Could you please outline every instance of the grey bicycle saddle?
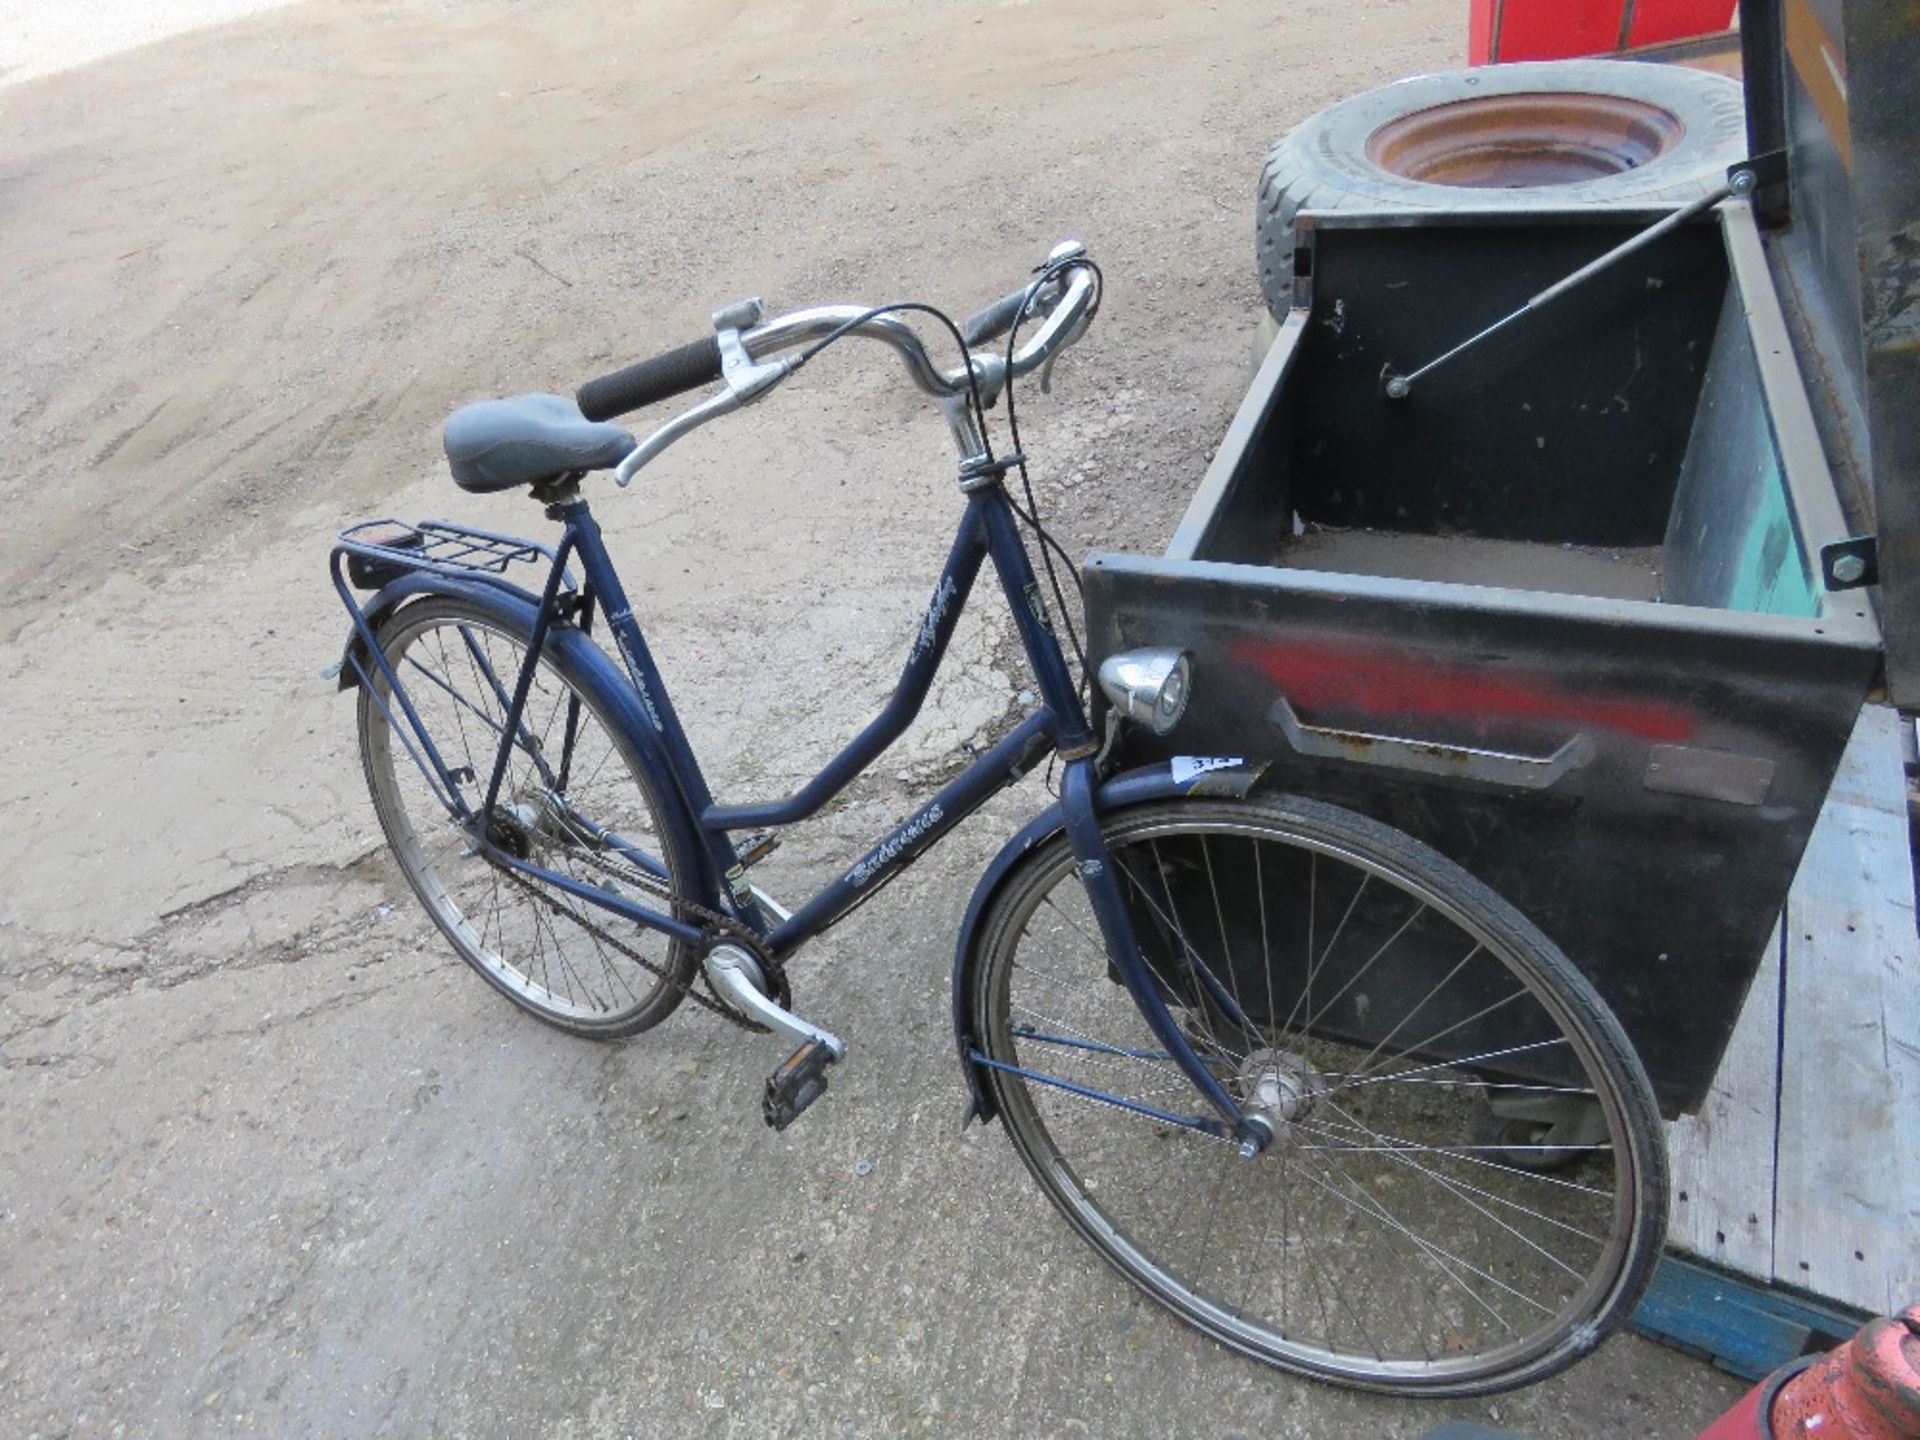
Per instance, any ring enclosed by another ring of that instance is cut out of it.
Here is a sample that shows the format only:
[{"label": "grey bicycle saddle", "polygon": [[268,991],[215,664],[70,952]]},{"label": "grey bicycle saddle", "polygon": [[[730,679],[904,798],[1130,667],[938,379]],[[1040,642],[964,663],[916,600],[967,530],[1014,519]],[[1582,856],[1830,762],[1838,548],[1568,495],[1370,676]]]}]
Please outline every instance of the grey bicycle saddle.
[{"label": "grey bicycle saddle", "polygon": [[447,422],[442,439],[455,483],[469,492],[495,492],[542,481],[572,471],[596,470],[615,466],[635,448],[635,439],[620,426],[587,421],[572,399],[550,394],[531,394],[508,399],[480,402],[462,407]]}]

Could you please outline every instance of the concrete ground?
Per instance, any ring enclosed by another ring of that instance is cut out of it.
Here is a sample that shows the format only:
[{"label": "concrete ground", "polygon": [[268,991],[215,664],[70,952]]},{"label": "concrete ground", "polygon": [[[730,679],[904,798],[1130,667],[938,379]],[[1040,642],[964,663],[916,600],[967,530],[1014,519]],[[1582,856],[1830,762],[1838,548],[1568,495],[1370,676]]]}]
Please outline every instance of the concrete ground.
[{"label": "concrete ground", "polygon": [[[313,0],[89,61],[10,49],[0,84],[0,407],[13,460],[0,480],[0,875],[0,1435],[980,1435],[1413,1437],[1455,1414],[1548,1436],[1693,1435],[1739,1388],[1700,1364],[1626,1337],[1558,1381],[1491,1402],[1421,1405],[1355,1396],[1260,1370],[1142,1305],[1052,1215],[996,1131],[963,1132],[945,1000],[952,939],[975,874],[1039,793],[1012,791],[794,967],[801,1004],[851,1040],[831,1096],[782,1137],[757,1117],[770,1048],[690,1009],[635,1042],[597,1046],[556,1035],[499,1002],[432,934],[376,844],[344,702],[320,676],[344,633],[323,569],[332,530],[364,515],[443,513],[535,532],[544,524],[518,497],[461,497],[437,460],[437,423],[463,399],[571,383],[701,333],[715,305],[757,291],[773,304],[922,297],[961,312],[1005,290],[1060,235],[1084,236],[1110,280],[1096,331],[1022,407],[1045,507],[1070,549],[1157,547],[1172,527],[1243,386],[1253,320],[1250,195],[1264,144],[1299,116],[1357,88],[1459,59],[1465,10],[1453,0],[1162,5],[1136,0],[474,2]],[[592,494],[721,793],[779,793],[815,768],[872,712],[898,666],[956,515],[944,432],[884,356],[833,356],[771,402],[680,446],[631,492]],[[954,674],[909,741],[768,863],[773,889],[802,894],[897,817],[1018,688],[1001,621],[981,609],[963,627]],[[37,33],[19,4],[5,10],[11,40]]]}]

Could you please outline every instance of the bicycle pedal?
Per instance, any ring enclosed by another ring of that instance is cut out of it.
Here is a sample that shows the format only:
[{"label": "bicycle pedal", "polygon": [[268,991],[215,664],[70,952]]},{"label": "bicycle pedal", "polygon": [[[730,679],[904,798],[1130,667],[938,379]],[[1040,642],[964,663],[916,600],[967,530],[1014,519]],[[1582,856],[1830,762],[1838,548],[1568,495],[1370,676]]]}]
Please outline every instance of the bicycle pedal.
[{"label": "bicycle pedal", "polygon": [[736,851],[742,868],[750,868],[764,859],[780,846],[781,836],[777,831],[768,830],[751,835],[736,844]]},{"label": "bicycle pedal", "polygon": [[783,1131],[828,1089],[827,1068],[835,1062],[834,1051],[825,1044],[816,1040],[801,1045],[767,1078],[763,1114],[767,1124],[777,1131]]}]

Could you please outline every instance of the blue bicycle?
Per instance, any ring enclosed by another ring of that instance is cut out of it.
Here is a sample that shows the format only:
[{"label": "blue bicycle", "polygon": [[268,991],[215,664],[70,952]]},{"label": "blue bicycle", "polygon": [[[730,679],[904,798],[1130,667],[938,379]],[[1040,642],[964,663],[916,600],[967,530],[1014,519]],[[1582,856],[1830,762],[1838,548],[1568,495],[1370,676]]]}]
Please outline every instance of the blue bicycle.
[{"label": "blue bicycle", "polygon": [[[1019,449],[1012,386],[1084,335],[1100,304],[1099,270],[1068,242],[1022,287],[958,327],[928,306],[819,307],[768,320],[755,300],[717,312],[713,336],[586,384],[574,400],[541,394],[465,407],[445,428],[453,479],[470,492],[524,488],[561,528],[552,545],[445,522],[367,521],[340,534],[332,579],[353,620],[340,683],[357,689],[360,744],[373,803],[400,870],[458,954],[513,1003],[574,1034],[606,1039],[647,1030],[688,998],[792,1048],[766,1081],[765,1119],[783,1129],[823,1094],[844,1041],[796,1011],[784,964],[800,946],[869,898],[992,794],[1052,756],[1058,800],[1011,839],[984,874],[961,924],[952,995],[958,1054],[974,1117],[1003,1119],[1020,1156],[1065,1218],[1130,1282],[1203,1332],[1267,1364],[1368,1389],[1476,1394],[1542,1379],[1585,1354],[1628,1312],[1646,1285],[1664,1230],[1666,1171],[1653,1092],[1627,1040],[1592,988],[1537,929],[1463,870],[1402,833],[1334,807],[1262,792],[1260,765],[1206,756],[1115,774],[1105,759],[1121,725],[1174,733],[1192,699],[1185,654],[1151,649],[1108,657],[1090,710],[1055,627],[1088,669],[1058,577],[1075,571],[1041,525]],[[768,394],[841,338],[885,342],[942,410],[958,449],[959,529],[889,704],[816,778],[787,799],[723,804],[710,792],[581,489],[606,469],[620,485],[684,433]],[[815,814],[902,734],[918,712],[982,567],[991,560],[1040,696],[1028,715],[814,897],[789,913],[751,879],[782,828]],[[607,419],[717,381],[717,391],[640,441]],[[1010,449],[990,444],[987,409],[1004,397]],[[915,325],[944,334],[957,363],[938,366]]]}]

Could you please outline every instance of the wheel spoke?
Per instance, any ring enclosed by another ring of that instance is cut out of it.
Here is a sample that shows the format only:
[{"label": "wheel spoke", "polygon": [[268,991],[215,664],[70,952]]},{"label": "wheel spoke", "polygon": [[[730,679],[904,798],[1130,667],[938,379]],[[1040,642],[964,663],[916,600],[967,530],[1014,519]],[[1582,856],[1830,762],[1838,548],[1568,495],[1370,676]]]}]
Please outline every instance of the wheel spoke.
[{"label": "wheel spoke", "polygon": [[1411,1019],[1454,980],[1469,963],[1482,953],[1484,947],[1476,942],[1471,950],[1425,995],[1396,1022],[1394,1026],[1357,1064],[1357,1072],[1362,1075],[1368,1074],[1368,1066],[1391,1040],[1395,1038]]},{"label": "wheel spoke", "polygon": [[1187,938],[1186,930],[1180,921],[1177,904],[1174,900],[1166,867],[1155,843],[1152,847],[1154,873],[1160,877],[1161,887],[1167,902],[1165,908],[1160,907],[1124,863],[1120,868],[1144,900],[1171,929],[1178,943],[1181,958],[1198,993],[1193,1011],[1204,1031],[1206,1042],[1221,1054],[1230,1053],[1221,1042],[1212,1024],[1208,989],[1219,990],[1217,978],[1211,975],[1202,957]]},{"label": "wheel spoke", "polygon": [[1310,1034],[1336,1003],[1351,991],[1376,963],[1408,930],[1426,911],[1426,906],[1417,904],[1415,908],[1391,935],[1354,972],[1333,996],[1325,1001],[1318,1012],[1311,1013],[1302,1026],[1302,1036]]},{"label": "wheel spoke", "polygon": [[1222,903],[1208,838],[1203,834],[1200,839],[1202,857],[1205,867],[1220,939],[1219,955],[1233,994],[1234,1022],[1246,1037],[1249,1046],[1256,1046],[1260,1036],[1247,1015],[1240,991],[1237,969],[1233,963],[1231,940]]},{"label": "wheel spoke", "polygon": [[[1471,1198],[1463,1188],[1456,1186],[1447,1178],[1411,1159],[1405,1150],[1388,1147],[1387,1153],[1398,1163],[1447,1190],[1451,1195],[1486,1217],[1495,1225],[1546,1259],[1557,1268],[1578,1279],[1581,1272],[1542,1247],[1530,1237]],[[1382,1137],[1336,1105],[1335,1110],[1375,1141]]]},{"label": "wheel spoke", "polygon": [[1470,1286],[1460,1280],[1453,1267],[1463,1270],[1510,1294],[1546,1314],[1553,1312],[1478,1267],[1425,1240],[1399,1221],[1373,1196],[1355,1183],[1343,1170],[1339,1171],[1360,1194],[1360,1201],[1308,1173],[1307,1180],[1360,1214],[1383,1221],[1389,1229],[1403,1237],[1447,1274],[1462,1291],[1472,1298],[1511,1335],[1513,1327]]},{"label": "wheel spoke", "polygon": [[[1373,878],[1372,873],[1364,873],[1356,889],[1325,947],[1317,957],[1313,955],[1310,936],[1308,950],[1309,966],[1302,989],[1287,1017],[1278,1028],[1281,1036],[1287,1036],[1303,1002],[1308,1006],[1307,1014],[1314,1013],[1311,1002],[1313,981],[1332,954]],[[1311,917],[1313,907],[1310,903],[1309,911]]]},{"label": "wheel spoke", "polygon": [[[1501,1059],[1569,1044],[1568,1037],[1563,1037],[1501,1048],[1458,1059],[1429,1063],[1403,1071],[1389,1072],[1359,1072],[1329,1093],[1389,1083],[1399,1083],[1411,1077],[1426,1075],[1441,1069],[1465,1069],[1490,1060]],[[1433,1036],[1419,1048],[1423,1050],[1433,1041],[1522,997],[1526,991],[1517,991],[1445,1031]]]},{"label": "wheel spoke", "polygon": [[[1376,1148],[1394,1156],[1396,1160],[1434,1178],[1449,1187],[1484,1198],[1595,1244],[1604,1244],[1604,1238],[1551,1215],[1485,1189],[1454,1178],[1441,1176],[1415,1160],[1414,1155],[1432,1154],[1457,1159],[1457,1152],[1403,1143],[1399,1144],[1350,1118],[1351,1124],[1338,1128],[1365,1134],[1376,1143]],[[1323,1122],[1310,1122],[1304,1126],[1309,1132],[1332,1136],[1334,1128]],[[1538,1173],[1512,1167],[1496,1167],[1521,1178],[1540,1179]],[[1336,1111],[1344,1116],[1348,1113],[1336,1106]],[[1605,1192],[1587,1190],[1599,1196]]]}]

